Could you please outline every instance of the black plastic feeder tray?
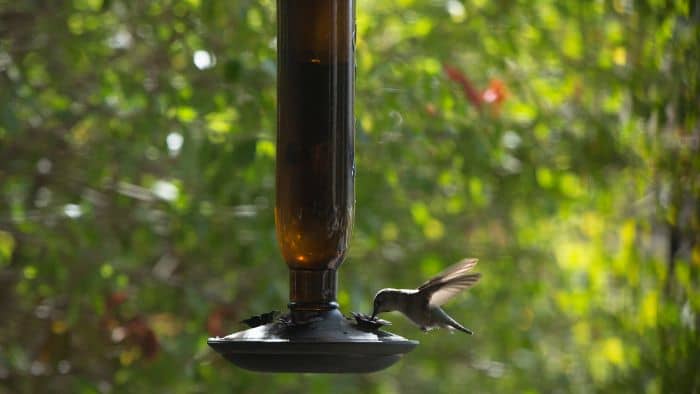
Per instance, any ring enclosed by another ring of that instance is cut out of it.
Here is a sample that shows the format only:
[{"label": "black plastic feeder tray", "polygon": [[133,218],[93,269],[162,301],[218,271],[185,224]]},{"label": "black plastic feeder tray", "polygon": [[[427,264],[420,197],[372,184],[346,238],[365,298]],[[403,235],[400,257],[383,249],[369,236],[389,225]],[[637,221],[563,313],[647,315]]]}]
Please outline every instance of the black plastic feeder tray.
[{"label": "black plastic feeder tray", "polygon": [[361,323],[360,319],[356,317],[357,321],[352,321],[342,315],[337,308],[325,312],[308,314],[294,313],[275,322],[252,328],[223,337],[209,338],[208,344],[233,364],[245,369],[262,372],[304,372],[327,373],[365,373],[379,371],[392,365],[400,359],[402,355],[414,349],[418,342],[378,329],[379,324],[374,326]]}]

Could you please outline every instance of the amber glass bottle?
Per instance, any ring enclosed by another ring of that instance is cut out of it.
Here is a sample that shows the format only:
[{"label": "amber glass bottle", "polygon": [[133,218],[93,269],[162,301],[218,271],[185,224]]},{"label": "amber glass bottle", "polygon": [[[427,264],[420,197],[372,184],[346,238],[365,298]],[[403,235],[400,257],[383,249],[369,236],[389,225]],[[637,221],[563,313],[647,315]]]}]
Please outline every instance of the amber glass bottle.
[{"label": "amber glass bottle", "polygon": [[290,307],[294,309],[321,310],[335,307],[336,283],[336,271],[346,255],[352,223],[354,199],[354,0],[278,0],[278,102],[276,192],[275,216],[277,237],[284,258],[290,270]]}]

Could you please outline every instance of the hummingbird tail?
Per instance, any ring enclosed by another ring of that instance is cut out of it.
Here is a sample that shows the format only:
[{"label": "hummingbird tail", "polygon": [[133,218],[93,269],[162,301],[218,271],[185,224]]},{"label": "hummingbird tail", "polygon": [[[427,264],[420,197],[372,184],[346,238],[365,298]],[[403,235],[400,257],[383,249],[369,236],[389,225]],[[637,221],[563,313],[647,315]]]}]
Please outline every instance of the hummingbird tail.
[{"label": "hummingbird tail", "polygon": [[474,335],[473,331],[465,327],[464,327],[458,323],[454,322],[454,323],[450,325],[453,328],[466,333],[470,335]]},{"label": "hummingbird tail", "polygon": [[433,311],[434,317],[437,318],[439,326],[446,327],[451,329],[455,329],[466,333],[473,336],[473,332],[470,329],[466,328],[459,323],[451,317],[443,310],[440,308],[434,308]]}]

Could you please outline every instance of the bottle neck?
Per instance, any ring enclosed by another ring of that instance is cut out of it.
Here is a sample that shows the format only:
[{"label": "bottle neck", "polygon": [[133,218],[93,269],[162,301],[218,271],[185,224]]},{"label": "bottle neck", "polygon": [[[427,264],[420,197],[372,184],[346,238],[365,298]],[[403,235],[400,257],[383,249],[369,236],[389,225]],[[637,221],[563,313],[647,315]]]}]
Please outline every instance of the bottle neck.
[{"label": "bottle neck", "polygon": [[334,309],[338,307],[336,300],[337,288],[337,270],[316,270],[290,269],[290,299],[289,308],[293,311],[324,311]]}]

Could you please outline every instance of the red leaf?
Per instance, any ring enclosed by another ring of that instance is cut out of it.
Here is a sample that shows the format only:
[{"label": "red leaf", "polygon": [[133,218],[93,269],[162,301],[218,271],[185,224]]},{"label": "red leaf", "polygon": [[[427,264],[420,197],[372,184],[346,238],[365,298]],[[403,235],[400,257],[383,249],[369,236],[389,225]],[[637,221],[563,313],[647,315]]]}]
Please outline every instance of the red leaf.
[{"label": "red leaf", "polygon": [[221,336],[224,334],[223,325],[223,321],[224,319],[222,307],[218,307],[211,312],[210,313],[207,319],[207,330],[210,336],[215,337]]},{"label": "red leaf", "polygon": [[460,84],[466,99],[473,105],[478,109],[480,109],[483,102],[482,96],[473,84],[463,72],[456,68],[446,64],[443,65],[443,69],[449,79]]},{"label": "red leaf", "polygon": [[146,359],[151,359],[156,356],[159,350],[159,342],[154,332],[142,316],[137,316],[126,323],[127,335],[128,338],[139,346],[142,354]]},{"label": "red leaf", "polygon": [[141,338],[139,344],[141,348],[142,353],[146,359],[153,359],[157,354],[160,348],[158,339],[152,329],[149,328],[145,334],[145,336]]},{"label": "red leaf", "polygon": [[497,79],[492,79],[489,83],[488,88],[483,92],[482,97],[485,102],[490,103],[495,103],[499,104],[503,102],[507,97],[507,91],[504,83]]},{"label": "red leaf", "polygon": [[126,292],[119,292],[119,291],[110,294],[107,301],[107,309],[110,310],[122,304],[127,300],[128,296]]},{"label": "red leaf", "polygon": [[492,79],[489,83],[488,87],[482,94],[483,101],[487,103],[491,104],[491,110],[493,115],[498,115],[500,108],[502,104],[506,99],[508,94],[505,85],[501,80],[497,79]]}]

